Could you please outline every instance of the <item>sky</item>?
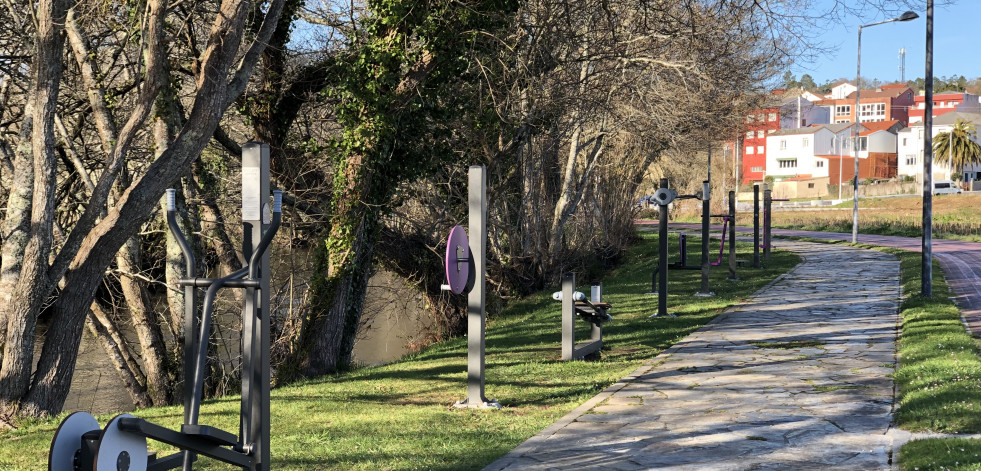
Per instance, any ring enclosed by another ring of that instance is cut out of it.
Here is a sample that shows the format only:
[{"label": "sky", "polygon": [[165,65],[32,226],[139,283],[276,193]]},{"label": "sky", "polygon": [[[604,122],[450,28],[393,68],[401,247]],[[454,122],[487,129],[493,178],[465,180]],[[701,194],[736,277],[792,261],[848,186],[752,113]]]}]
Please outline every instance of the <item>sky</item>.
[{"label": "sky", "polygon": [[[905,80],[911,80],[925,75],[926,13],[924,0],[923,7],[915,12],[921,17],[907,22],[895,22],[862,28],[862,51],[861,76],[868,78],[877,78],[885,82],[901,80],[899,50],[905,47]],[[981,0],[957,0],[955,5],[934,7],[934,50],[933,72],[935,77],[964,76],[968,79],[981,77]],[[791,70],[799,80],[803,74],[810,74],[817,84],[843,77],[854,80],[856,73],[856,53],[858,25],[878,22],[890,17],[870,15],[846,19],[844,25],[833,25],[821,37],[821,41],[838,52],[832,52],[810,64],[796,63]]]}]

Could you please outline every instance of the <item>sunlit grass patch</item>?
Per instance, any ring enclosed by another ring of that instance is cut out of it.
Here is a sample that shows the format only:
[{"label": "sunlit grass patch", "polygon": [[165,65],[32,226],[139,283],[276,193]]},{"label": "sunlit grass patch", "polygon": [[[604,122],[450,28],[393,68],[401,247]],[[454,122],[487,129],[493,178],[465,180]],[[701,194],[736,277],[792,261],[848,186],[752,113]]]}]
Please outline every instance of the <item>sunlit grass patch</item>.
[{"label": "sunlit grass patch", "polygon": [[[656,310],[657,298],[647,294],[655,262],[657,234],[645,233],[624,257],[625,263],[604,276],[604,300],[613,304],[613,321],[604,325],[604,349],[591,361],[561,362],[561,306],[549,296],[558,286],[515,302],[486,324],[486,397],[501,402],[503,410],[452,409],[452,403],[466,398],[467,342],[463,337],[436,344],[392,364],[370,367],[281,387],[272,391],[272,469],[293,471],[319,469],[392,470],[428,469],[433,470],[481,469],[715,317],[726,308],[739,303],[799,262],[799,256],[777,250],[766,270],[740,269],[738,282],[729,281],[726,268],[714,267],[709,281],[716,298],[694,297],[700,286],[699,271],[672,271],[669,279],[668,310],[679,317],[650,319]],[[0,471],[36,470],[45,466],[50,440],[61,418],[33,422],[16,431],[0,432]],[[237,431],[239,397],[229,397],[204,404],[201,423]],[[133,414],[168,427],[179,428],[183,410],[178,407],[143,409]],[[233,468],[202,457],[194,470],[224,470]],[[741,258],[752,257],[752,244],[736,244]],[[578,322],[577,338],[588,337],[588,323]],[[168,447],[151,442],[153,450],[168,451]],[[677,255],[677,236],[673,236],[672,255]],[[110,418],[99,417],[103,424]]]}]

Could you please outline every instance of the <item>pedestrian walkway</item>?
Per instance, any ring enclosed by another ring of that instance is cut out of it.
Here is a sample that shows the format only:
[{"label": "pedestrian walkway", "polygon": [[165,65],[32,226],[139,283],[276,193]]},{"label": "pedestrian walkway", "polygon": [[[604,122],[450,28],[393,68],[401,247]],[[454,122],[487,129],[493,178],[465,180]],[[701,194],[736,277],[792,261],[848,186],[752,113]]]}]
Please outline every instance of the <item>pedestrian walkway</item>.
[{"label": "pedestrian walkway", "polygon": [[889,469],[893,446],[890,428],[894,393],[890,374],[894,371],[899,299],[899,262],[888,254],[846,246],[787,241],[780,246],[800,254],[805,261],[742,305],[727,312],[523,444],[485,470],[562,470],[585,469],[622,470],[803,470],[807,469],[866,470]]}]

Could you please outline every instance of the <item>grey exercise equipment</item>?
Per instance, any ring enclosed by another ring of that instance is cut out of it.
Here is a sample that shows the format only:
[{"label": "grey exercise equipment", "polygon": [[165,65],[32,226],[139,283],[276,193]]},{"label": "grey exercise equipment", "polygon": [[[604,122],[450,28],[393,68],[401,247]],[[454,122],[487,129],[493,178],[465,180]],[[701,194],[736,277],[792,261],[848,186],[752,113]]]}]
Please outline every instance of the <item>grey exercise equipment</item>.
[{"label": "grey exercise equipment", "polygon": [[99,425],[96,419],[89,413],[81,411],[70,414],[64,419],[58,428],[53,438],[49,452],[48,471],[56,471],[73,470],[75,466],[75,460],[82,447],[82,435],[88,432],[99,429]]},{"label": "grey exercise equipment", "polygon": [[710,181],[703,181],[703,189],[701,193],[702,209],[701,240],[701,250],[702,254],[701,261],[701,281],[700,290],[693,296],[700,297],[711,297],[716,294],[709,289],[709,280],[710,262],[709,257],[710,235],[710,192],[711,190]]},{"label": "grey exercise equipment", "polygon": [[[197,277],[194,255],[177,223],[175,190],[167,190],[167,222],[184,255],[188,278],[178,280],[185,294],[184,343],[184,423],[178,432],[126,414],[115,417],[100,432],[97,421],[86,413],[72,414],[63,421],[53,439],[49,459],[49,471],[160,471],[179,468],[190,471],[199,454],[250,471],[270,471],[269,352],[270,345],[269,288],[270,266],[268,248],[281,223],[281,192],[276,190],[270,206],[269,145],[250,141],[242,147],[242,191],[243,253],[249,255],[246,266],[224,277],[215,279]],[[217,291],[222,288],[245,289],[242,328],[242,394],[238,435],[198,423],[203,395],[208,342]],[[177,453],[162,457],[147,453],[147,437],[178,448]],[[202,309],[199,315],[195,300],[199,289],[206,289]]]},{"label": "grey exercise equipment", "polygon": [[[591,292],[588,300],[583,292],[575,291],[575,275],[570,273],[564,276],[562,282],[562,291],[553,293],[553,299],[562,302],[562,361],[568,361],[585,357],[602,349],[602,325],[612,320],[610,313],[611,304],[602,302],[602,284],[591,285]],[[577,345],[575,338],[575,323],[577,316],[590,324],[590,340]]]},{"label": "grey exercise equipment", "polygon": [[[482,165],[469,166],[468,179],[468,250],[462,250],[462,242],[454,242],[455,238],[451,235],[448,241],[447,255],[444,265],[448,277],[460,277],[452,280],[448,278],[444,290],[455,292],[461,278],[467,278],[463,291],[468,295],[468,341],[467,398],[454,404],[455,408],[501,409],[500,403],[494,399],[488,400],[485,395],[485,326],[486,304],[485,297],[487,221],[486,184],[486,168]],[[455,227],[450,233],[457,232]]]},{"label": "grey exercise equipment", "polygon": [[662,316],[677,317],[667,312],[667,299],[668,261],[669,254],[668,245],[668,204],[678,199],[703,199],[703,191],[692,195],[678,195],[676,191],[669,188],[669,180],[663,177],[660,181],[660,187],[655,193],[655,198],[659,205],[659,221],[658,225],[659,231],[658,245],[659,259],[655,269],[652,273],[651,291],[647,293],[658,296],[658,311],[649,317],[653,318]]},{"label": "grey exercise equipment", "polygon": [[148,453],[146,437],[123,431],[118,424],[125,419],[135,419],[131,414],[121,414],[112,419],[102,431],[96,445],[95,460],[93,471],[146,471],[148,466]]}]

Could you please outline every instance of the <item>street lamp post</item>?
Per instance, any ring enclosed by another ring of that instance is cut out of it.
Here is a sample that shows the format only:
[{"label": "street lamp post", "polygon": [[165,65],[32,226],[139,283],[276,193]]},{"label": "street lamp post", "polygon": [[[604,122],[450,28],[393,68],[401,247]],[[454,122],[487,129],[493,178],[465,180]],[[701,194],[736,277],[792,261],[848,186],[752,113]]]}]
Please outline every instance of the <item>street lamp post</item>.
[{"label": "street lamp post", "polygon": [[859,26],[858,31],[857,58],[856,93],[854,116],[855,116],[855,125],[853,129],[854,167],[854,178],[852,243],[857,243],[858,225],[858,211],[859,151],[859,135],[860,117],[861,63],[861,36],[863,28],[898,21],[910,21],[919,17],[915,12],[907,11],[898,17],[883,21]]}]

